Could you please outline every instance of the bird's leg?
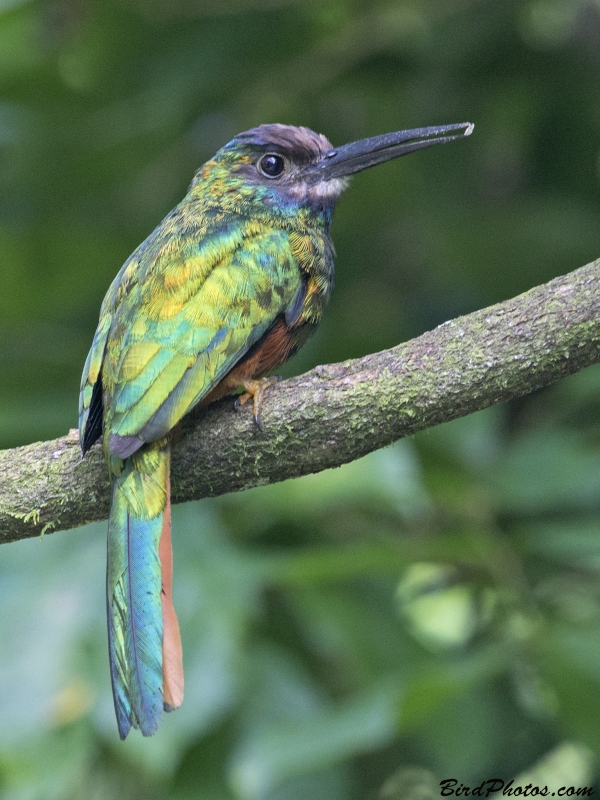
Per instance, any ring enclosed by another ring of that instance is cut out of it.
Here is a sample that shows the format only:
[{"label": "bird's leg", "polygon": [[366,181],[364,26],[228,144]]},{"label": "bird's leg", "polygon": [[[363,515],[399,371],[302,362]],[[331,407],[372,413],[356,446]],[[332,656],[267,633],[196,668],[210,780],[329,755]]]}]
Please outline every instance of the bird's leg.
[{"label": "bird's leg", "polygon": [[262,404],[265,390],[274,384],[282,380],[282,376],[269,376],[257,380],[249,379],[244,380],[240,383],[246,391],[238,397],[235,402],[235,408],[237,409],[246,404],[252,397],[253,401],[254,420],[261,431],[262,425],[260,417],[262,408]]}]

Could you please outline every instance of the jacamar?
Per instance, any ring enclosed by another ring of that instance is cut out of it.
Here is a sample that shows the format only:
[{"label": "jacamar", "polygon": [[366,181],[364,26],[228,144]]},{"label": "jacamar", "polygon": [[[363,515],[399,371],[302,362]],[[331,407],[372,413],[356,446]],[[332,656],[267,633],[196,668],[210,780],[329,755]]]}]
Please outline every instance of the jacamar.
[{"label": "jacamar", "polygon": [[466,123],[390,133],[334,148],[324,136],[303,127],[267,123],[238,135],[197,171],[186,197],[132,254],[115,277],[102,304],[99,324],[86,362],[81,383],[79,431],[83,455],[101,435],[112,483],[112,502],[108,526],[107,605],[111,677],[119,734],[124,740],[132,725],[147,736],[155,733],[163,710],[178,708],[183,698],[182,652],[177,619],[172,602],[172,558],[170,528],[170,434],[181,419],[193,409],[243,388],[242,402],[252,396],[257,420],[267,373],[284,363],[307,339],[319,323],[333,286],[334,250],[330,235],[332,212],[351,174],[416,150],[470,135],[474,126]]}]

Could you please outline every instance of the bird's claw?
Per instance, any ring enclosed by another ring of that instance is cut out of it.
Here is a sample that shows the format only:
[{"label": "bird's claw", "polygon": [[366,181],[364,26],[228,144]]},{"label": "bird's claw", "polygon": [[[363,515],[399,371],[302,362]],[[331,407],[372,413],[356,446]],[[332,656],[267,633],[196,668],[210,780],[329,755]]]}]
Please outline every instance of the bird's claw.
[{"label": "bird's claw", "polygon": [[262,404],[265,391],[272,385],[281,381],[283,376],[271,376],[257,380],[249,380],[242,382],[245,392],[238,397],[234,403],[234,407],[237,411],[251,399],[253,400],[254,421],[259,430],[263,431],[261,419]]}]

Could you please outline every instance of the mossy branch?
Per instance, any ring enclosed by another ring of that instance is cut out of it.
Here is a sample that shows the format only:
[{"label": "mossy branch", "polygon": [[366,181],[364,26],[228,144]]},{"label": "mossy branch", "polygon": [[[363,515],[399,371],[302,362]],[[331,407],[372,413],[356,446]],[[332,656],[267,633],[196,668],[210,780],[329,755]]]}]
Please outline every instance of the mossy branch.
[{"label": "mossy branch", "polygon": [[[262,412],[263,432],[254,425],[250,407],[236,412],[228,398],[185,421],[181,438],[174,446],[172,472],[173,502],[181,502],[241,490],[338,466],[421,430],[541,388],[600,360],[600,259],[515,298],[446,323],[432,331],[392,349],[359,359],[319,367],[268,389]],[[0,452],[0,543],[105,519],[108,513],[110,489],[101,449],[97,444],[82,461],[75,430],[64,437]]]}]

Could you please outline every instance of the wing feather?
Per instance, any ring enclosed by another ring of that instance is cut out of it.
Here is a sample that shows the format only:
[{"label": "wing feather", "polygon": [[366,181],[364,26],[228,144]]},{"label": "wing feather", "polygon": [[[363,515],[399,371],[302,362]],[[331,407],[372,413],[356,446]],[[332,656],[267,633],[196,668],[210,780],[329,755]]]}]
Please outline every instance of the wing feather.
[{"label": "wing feather", "polygon": [[[209,241],[190,253],[187,245],[181,242],[177,251],[171,241],[168,251],[152,245],[129,261],[138,260],[135,275],[126,263],[120,275],[128,284],[126,292],[114,284],[109,302],[113,306],[112,321],[107,335],[102,372],[105,412],[105,437],[113,442],[135,436],[141,443],[161,438],[210,391],[260,337],[270,329],[278,318],[297,305],[299,287],[303,282],[301,269],[293,253],[287,233],[274,229],[258,231],[253,223],[250,236],[240,220],[237,233],[230,227],[223,242]],[[149,256],[155,258],[152,264],[145,263]]]},{"label": "wing feather", "polygon": [[100,321],[93,340],[84,368],[81,381],[79,400],[79,437],[82,450],[84,454],[102,433],[102,397],[100,376],[111,320],[109,315],[101,315]]}]

